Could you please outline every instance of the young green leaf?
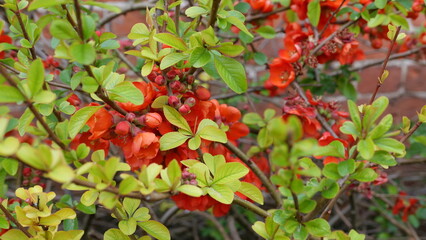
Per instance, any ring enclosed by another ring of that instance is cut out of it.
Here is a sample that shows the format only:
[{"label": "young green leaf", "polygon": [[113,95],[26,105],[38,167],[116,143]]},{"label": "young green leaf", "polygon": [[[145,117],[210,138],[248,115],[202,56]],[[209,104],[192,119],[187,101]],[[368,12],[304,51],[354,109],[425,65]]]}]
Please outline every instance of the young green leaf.
[{"label": "young green leaf", "polygon": [[357,180],[361,182],[370,182],[375,180],[378,176],[378,175],[373,169],[369,168],[364,168],[359,171],[355,172],[352,176],[351,174],[351,178]]},{"label": "young green leaf", "polygon": [[162,43],[182,51],[186,51],[188,47],[186,45],[184,41],[180,38],[172,34],[168,33],[159,33],[154,36],[154,40],[155,40]]},{"label": "young green leaf", "polygon": [[308,3],[308,10],[307,14],[311,24],[315,27],[318,26],[319,21],[321,13],[321,9],[320,2],[319,0],[315,0]]},{"label": "young green leaf", "polygon": [[0,103],[14,103],[19,102],[25,100],[24,96],[19,92],[19,90],[14,87],[5,85],[0,85],[0,93],[1,91],[0,98]]},{"label": "young green leaf", "polygon": [[70,48],[70,53],[74,60],[79,63],[85,65],[89,65],[93,63],[95,61],[96,57],[96,52],[93,46],[87,43],[83,44],[75,43],[77,44],[73,44]]},{"label": "young green leaf", "polygon": [[215,175],[212,184],[225,184],[232,181],[237,180],[246,175],[249,171],[249,169],[242,164],[237,162],[231,162],[223,165],[216,169]]},{"label": "young green leaf", "polygon": [[239,192],[244,195],[246,196],[255,202],[259,203],[259,204],[263,205],[264,201],[264,199],[262,193],[257,187],[250,183],[246,182],[241,182],[241,185],[237,192]]},{"label": "young green leaf", "polygon": [[247,82],[246,77],[245,70],[241,63],[233,59],[227,57],[215,56],[214,60],[214,64],[217,71],[220,76],[229,87],[235,92],[239,94],[244,93],[247,89]]},{"label": "young green leaf", "polygon": [[27,77],[28,82],[28,86],[30,90],[32,96],[36,95],[42,88],[42,87],[44,83],[44,69],[42,61],[40,59],[36,59],[31,63]]},{"label": "young green leaf", "polygon": [[331,233],[331,229],[330,226],[326,220],[321,218],[317,218],[317,219],[312,220],[304,223],[305,226],[308,232],[312,235],[316,237],[323,237]]},{"label": "young green leaf", "polygon": [[170,123],[181,129],[185,130],[188,134],[192,134],[191,128],[190,127],[188,123],[177,110],[169,106],[165,105],[164,107],[163,105],[163,111],[166,118]]},{"label": "young green leaf", "polygon": [[224,131],[214,126],[209,125],[204,127],[199,131],[198,130],[197,136],[201,137],[201,138],[206,140],[218,142],[222,143],[226,143],[227,141],[227,137]]},{"label": "young green leaf", "polygon": [[91,117],[94,114],[101,108],[104,106],[88,106],[83,108],[82,108],[76,112],[72,117],[71,115],[70,121],[68,127],[68,131],[70,138],[74,138],[84,126],[86,123]]},{"label": "young green leaf", "polygon": [[359,141],[357,145],[357,149],[364,160],[369,160],[373,157],[375,150],[375,145],[373,141],[370,137],[365,138],[367,139],[363,139]]},{"label": "young green leaf", "polygon": [[144,96],[141,91],[130,82],[126,81],[118,84],[112,89],[108,91],[108,93],[111,99],[114,100],[121,102],[129,102],[136,105],[140,105],[143,104],[144,100]]},{"label": "young green leaf", "polygon": [[179,132],[170,132],[168,133],[167,133],[160,138],[160,150],[163,151],[169,150],[177,147],[183,144],[186,140],[190,138],[190,136],[185,135]]},{"label": "young green leaf", "polygon": [[207,187],[207,192],[211,197],[220,202],[224,204],[231,204],[234,198],[234,193],[230,187],[224,184],[215,184],[208,188]]},{"label": "young green leaf", "polygon": [[189,60],[189,63],[193,65],[191,66],[198,68],[202,67],[208,63],[211,59],[211,55],[209,51],[206,49],[202,47],[196,47],[191,53]]},{"label": "young green leaf", "polygon": [[170,54],[165,56],[162,60],[160,64],[160,69],[163,70],[174,65],[179,62],[186,59],[187,57],[187,56],[181,53],[172,53]]},{"label": "young green leaf", "polygon": [[[168,229],[162,224],[159,222],[154,221],[152,220],[148,220],[150,221],[140,222],[138,224],[139,226],[150,235],[159,240],[170,240],[170,233]],[[116,238],[119,239],[121,238]]]}]

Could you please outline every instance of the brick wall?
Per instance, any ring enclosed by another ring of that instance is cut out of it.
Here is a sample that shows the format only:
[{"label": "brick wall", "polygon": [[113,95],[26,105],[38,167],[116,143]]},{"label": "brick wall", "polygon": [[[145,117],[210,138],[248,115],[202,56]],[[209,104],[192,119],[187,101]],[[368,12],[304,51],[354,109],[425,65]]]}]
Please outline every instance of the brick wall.
[{"label": "brick wall", "polygon": [[[400,59],[388,62],[389,77],[381,88],[378,96],[386,95],[390,100],[390,107],[387,113],[393,113],[395,121],[400,121],[402,116],[407,116],[411,118],[416,118],[416,112],[420,110],[423,105],[426,105],[426,60],[419,61],[411,59]],[[358,99],[360,103],[368,102],[376,86],[377,80],[381,66],[377,65],[360,71],[361,80],[356,85],[359,95]],[[105,26],[105,30],[111,31],[123,38],[129,33],[132,26],[139,22],[145,22],[145,18],[141,11],[132,11],[123,16],[118,17],[110,24]],[[269,56],[274,56],[282,46],[282,38],[278,37],[273,40],[266,40],[259,44],[258,50],[269,53]],[[386,48],[376,51],[369,48],[369,46],[364,44],[363,48],[366,53],[366,59],[363,63],[380,59],[384,59]],[[258,79],[258,72],[261,72],[265,68],[250,64],[246,66],[249,79]],[[131,7],[134,1],[118,0],[101,0],[101,1],[123,8]],[[326,96],[326,99],[334,100],[340,102],[345,106],[345,98],[340,96]],[[425,15],[414,22],[410,22],[411,26],[418,27],[424,23]],[[106,16],[111,13],[105,12],[101,15]],[[281,103],[277,99],[275,103]]]}]

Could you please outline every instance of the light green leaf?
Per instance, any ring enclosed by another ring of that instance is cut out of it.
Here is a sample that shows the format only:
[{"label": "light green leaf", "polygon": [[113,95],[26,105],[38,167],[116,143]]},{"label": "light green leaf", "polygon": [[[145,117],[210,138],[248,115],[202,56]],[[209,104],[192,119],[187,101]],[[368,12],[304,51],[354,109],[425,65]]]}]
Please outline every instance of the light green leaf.
[{"label": "light green leaf", "polygon": [[244,24],[245,23],[238,18],[234,16],[227,16],[225,20],[235,26],[243,32],[247,34],[248,36],[253,37],[253,36],[248,30]]},{"label": "light green leaf", "polygon": [[75,30],[72,26],[68,21],[61,19],[57,19],[59,20],[54,20],[51,24],[50,28],[50,32],[52,35],[54,37],[61,40],[73,39],[78,38],[77,32]]},{"label": "light green leaf", "polygon": [[185,135],[179,132],[170,132],[168,133],[167,133],[160,138],[160,150],[163,151],[169,150],[177,147],[183,144],[186,140],[190,138],[190,136]]},{"label": "light green leaf", "polygon": [[154,36],[154,40],[155,40],[162,43],[182,51],[186,51],[187,49],[187,47],[184,41],[180,38],[172,34],[168,33],[159,33]]},{"label": "light green leaf", "polygon": [[96,1],[83,1],[82,3],[83,5],[87,5],[96,6],[107,10],[111,12],[118,13],[122,12],[120,11],[122,10],[118,7],[108,4]]},{"label": "light green leaf", "polygon": [[383,150],[400,155],[404,155],[405,153],[405,145],[399,141],[395,139],[391,138],[383,138],[379,139],[376,139],[374,142],[379,149]]},{"label": "light green leaf", "polygon": [[373,140],[369,137],[365,138],[367,139],[363,139],[359,141],[357,145],[357,149],[364,160],[368,160],[372,158],[374,154],[375,150],[375,146]]},{"label": "light green leaf", "polygon": [[260,204],[263,205],[264,201],[264,199],[261,191],[257,187],[250,183],[246,182],[241,182],[241,185],[239,189],[237,191],[246,196],[255,202]]},{"label": "light green leaf", "polygon": [[308,232],[312,235],[316,237],[323,237],[331,233],[330,225],[328,223],[325,219],[319,218],[304,223],[305,226]]},{"label": "light green leaf", "polygon": [[195,136],[188,141],[188,146],[191,150],[195,150],[199,148],[201,144],[201,140],[200,136],[197,135]]},{"label": "light green leaf", "polygon": [[78,44],[73,44],[70,49],[70,53],[74,60],[81,64],[85,65],[89,65],[91,64],[95,61],[96,57],[96,52],[93,46],[87,43],[83,44],[80,44],[76,43]]},{"label": "light green leaf", "polygon": [[314,27],[318,26],[319,21],[321,13],[321,9],[320,2],[319,0],[315,0],[308,3],[308,10],[307,14],[309,19],[311,23]]},{"label": "light green leaf", "polygon": [[226,184],[232,181],[237,180],[246,175],[249,171],[249,169],[242,164],[238,162],[231,162],[223,165],[218,168],[215,173],[214,179],[212,184]]},{"label": "light green leaf", "polygon": [[191,66],[198,68],[202,67],[208,63],[211,59],[211,55],[208,50],[202,47],[196,47],[191,53],[189,60],[189,63],[193,65]]},{"label": "light green leaf", "polygon": [[232,57],[236,57],[240,55],[245,49],[243,46],[239,45],[228,44],[222,43],[220,46],[215,48],[215,50],[217,50],[223,54]]},{"label": "light green leaf", "polygon": [[165,105],[164,107],[163,105],[163,111],[166,118],[169,122],[179,128],[184,130],[190,134],[192,133],[192,132],[188,123],[177,110],[169,106]]},{"label": "light green leaf", "polygon": [[374,3],[375,6],[379,9],[383,9],[387,4],[387,0],[375,0]]},{"label": "light green leaf", "polygon": [[246,77],[245,70],[241,63],[233,59],[226,57],[215,56],[214,60],[214,64],[217,71],[220,76],[229,87],[235,92],[239,94],[244,93],[247,89],[247,82]]},{"label": "light green leaf", "polygon": [[171,240],[169,230],[162,224],[158,222],[151,220],[148,221],[144,222],[139,222],[138,225],[145,231],[150,235],[159,240]]},{"label": "light green leaf", "polygon": [[121,102],[130,102],[136,105],[140,105],[143,104],[144,100],[144,96],[140,90],[134,85],[131,82],[125,81],[118,84],[112,89],[108,91],[109,95],[112,100],[115,100]]},{"label": "light green leaf", "polygon": [[222,184],[215,184],[208,188],[207,187],[207,192],[211,197],[220,202],[224,204],[231,204],[233,200],[234,196],[234,193],[230,187],[226,185]]},{"label": "light green leaf", "polygon": [[130,220],[121,220],[118,225],[120,230],[124,233],[124,234],[129,235],[133,234],[136,230],[137,224],[136,220],[133,218],[128,219]]},{"label": "light green leaf", "polygon": [[274,28],[270,26],[266,25],[267,26],[262,26],[255,30],[259,35],[266,39],[271,39],[275,38],[276,34],[276,32]]},{"label": "light green leaf", "polygon": [[49,104],[53,102],[56,98],[56,94],[50,91],[46,90],[43,90],[39,92],[33,97],[33,99],[35,103],[45,104]]},{"label": "light green leaf", "polygon": [[29,4],[28,10],[31,11],[41,8],[45,8],[54,6],[66,3],[69,0],[48,0],[50,1],[42,0],[33,0],[30,5]]},{"label": "light green leaf", "polygon": [[95,114],[99,109],[103,107],[104,106],[88,106],[78,110],[72,117],[71,115],[70,121],[68,127],[68,132],[70,137],[73,138],[76,136],[93,114]]},{"label": "light green leaf", "polygon": [[187,185],[182,185],[177,188],[176,190],[190,196],[195,197],[200,197],[203,193],[203,192],[199,187],[192,185],[191,185],[185,184]]},{"label": "light green leaf", "polygon": [[36,95],[42,88],[44,81],[44,69],[42,61],[39,59],[35,59],[31,64],[29,70],[27,79],[28,81],[28,86],[30,90],[32,96]]},{"label": "light green leaf", "polygon": [[350,177],[361,182],[370,182],[375,180],[378,176],[378,175],[373,169],[369,168],[365,168],[358,171],[356,172]]},{"label": "light green leaf", "polygon": [[23,240],[27,240],[31,239],[27,237],[21,230],[15,229],[11,229],[2,235],[1,238],[3,240],[18,240],[16,239]]},{"label": "light green leaf", "polygon": [[1,162],[1,164],[3,168],[9,175],[14,176],[17,172],[19,164],[18,160],[6,158]]},{"label": "light green leaf", "polygon": [[137,190],[138,183],[136,179],[134,177],[130,176],[124,179],[124,180],[120,182],[119,189],[119,193],[125,195],[123,194],[127,194],[133,191]]},{"label": "light green leaf", "polygon": [[124,240],[130,240],[130,238],[121,231],[119,229],[115,229],[114,228],[107,230],[104,234],[104,240],[119,240],[117,239]]},{"label": "light green leaf", "polygon": [[205,14],[209,12],[209,10],[203,8],[198,6],[194,6],[189,8],[185,11],[186,16],[190,17],[191,18],[195,18],[201,15]]},{"label": "light green leaf", "polygon": [[228,142],[227,141],[227,137],[224,131],[214,126],[209,125],[204,127],[199,131],[198,130],[197,136],[201,137],[201,138],[206,140],[224,143]]},{"label": "light green leaf", "polygon": [[20,94],[19,90],[14,87],[6,85],[0,85],[0,93],[1,91],[0,98],[0,103],[14,103],[22,101],[26,100],[25,99],[21,93]]},{"label": "light green leaf", "polygon": [[357,105],[352,100],[348,100],[348,109],[352,120],[355,126],[357,131],[360,131],[361,129],[361,123],[360,114]]},{"label": "light green leaf", "polygon": [[161,60],[160,69],[163,70],[174,65],[179,62],[186,59],[187,57],[187,56],[181,53],[172,53],[167,55]]}]

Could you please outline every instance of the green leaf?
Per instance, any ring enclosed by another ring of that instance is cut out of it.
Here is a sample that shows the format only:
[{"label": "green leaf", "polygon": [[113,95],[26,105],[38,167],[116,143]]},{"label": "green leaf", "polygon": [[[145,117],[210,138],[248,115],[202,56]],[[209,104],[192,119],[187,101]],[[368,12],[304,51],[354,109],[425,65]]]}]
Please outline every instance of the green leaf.
[{"label": "green leaf", "polygon": [[3,240],[28,240],[31,239],[27,237],[21,230],[15,229],[11,229],[2,235],[1,238]]},{"label": "green leaf", "polygon": [[80,4],[87,5],[96,6],[107,10],[111,12],[118,13],[122,12],[120,11],[122,10],[118,7],[108,4],[100,2],[94,1],[84,1]]},{"label": "green leaf", "polygon": [[45,8],[54,6],[66,3],[68,1],[66,0],[48,0],[50,1],[42,0],[33,0],[30,5],[29,4],[28,10],[31,11],[41,8]]},{"label": "green leaf", "polygon": [[211,55],[209,51],[206,49],[202,47],[196,47],[191,53],[189,60],[189,63],[194,67],[198,68],[202,67],[208,63],[211,59]]},{"label": "green leaf", "polygon": [[240,55],[245,49],[244,47],[239,45],[225,44],[224,43],[220,46],[215,48],[215,50],[217,50],[223,54],[232,57],[236,57]]},{"label": "green leaf", "polygon": [[109,95],[112,100],[115,100],[121,102],[131,102],[132,104],[139,105],[143,104],[144,100],[144,96],[140,90],[134,85],[131,82],[125,81],[118,84],[112,89],[108,91]]},{"label": "green leaf", "polygon": [[373,169],[369,168],[364,168],[359,171],[358,171],[352,175],[351,174],[351,178],[352,178],[361,182],[370,182],[375,180],[378,176],[378,175]]},{"label": "green leaf", "polygon": [[392,126],[393,120],[393,118],[391,114],[389,114],[384,117],[383,117],[379,123],[374,129],[369,132],[367,136],[371,137],[373,140],[381,137],[386,133],[387,133]]},{"label": "green leaf", "polygon": [[0,141],[0,155],[3,156],[10,156],[16,153],[20,145],[20,143],[18,139],[10,136],[10,137],[5,138],[3,141]]},{"label": "green leaf", "polygon": [[121,231],[119,229],[115,229],[114,228],[107,230],[104,234],[104,240],[119,240],[117,239],[124,240],[130,240],[130,238]]},{"label": "green leaf", "polygon": [[124,233],[124,234],[129,235],[133,234],[136,230],[137,224],[136,220],[133,218],[128,219],[130,220],[121,220],[118,225],[120,230]]},{"label": "green leaf", "polygon": [[215,184],[208,188],[207,187],[207,192],[211,197],[220,202],[224,204],[231,204],[233,200],[234,196],[234,193],[230,187],[226,185],[222,184]]},{"label": "green leaf", "polygon": [[38,58],[31,63],[30,68],[28,71],[28,86],[30,89],[31,95],[33,96],[35,95],[42,89],[44,81],[44,69],[42,61]]},{"label": "green leaf", "polygon": [[354,172],[355,170],[355,161],[353,159],[349,159],[338,163],[338,167],[337,167],[339,175],[344,176],[345,176]]},{"label": "green leaf", "polygon": [[204,127],[200,130],[198,131],[197,136],[201,137],[203,139],[216,142],[225,143],[227,142],[227,138],[226,133],[222,130],[214,126],[209,125]]},{"label": "green leaf", "polygon": [[349,235],[350,239],[353,240],[363,240],[365,239],[365,235],[364,234],[360,234],[355,231],[357,230],[352,230],[354,229],[350,230]]},{"label": "green leaf", "polygon": [[9,175],[14,176],[17,172],[19,164],[17,160],[13,159],[5,158],[1,163],[2,166],[6,171]]},{"label": "green leaf", "polygon": [[119,193],[125,195],[123,194],[127,194],[133,191],[137,190],[138,183],[136,179],[134,177],[130,176],[126,178],[121,182],[120,181],[119,189]]},{"label": "green leaf", "polygon": [[317,204],[316,201],[309,199],[305,199],[301,201],[299,205],[299,210],[303,213],[309,213],[314,210]]},{"label": "green leaf", "polygon": [[160,69],[163,70],[169,67],[174,65],[179,62],[187,58],[187,56],[181,53],[173,53],[166,55],[162,60],[160,65]]},{"label": "green leaf", "polygon": [[86,40],[90,38],[94,33],[96,29],[96,25],[95,21],[91,16],[87,15],[83,15],[82,17],[83,31],[83,36],[84,40]]},{"label": "green leaf", "polygon": [[189,8],[185,11],[186,16],[190,17],[191,18],[195,18],[201,15],[205,14],[209,12],[210,11],[206,9],[198,6],[194,6]]},{"label": "green leaf", "polygon": [[309,19],[311,23],[314,27],[318,26],[319,21],[321,13],[320,1],[319,0],[315,0],[308,3],[308,10],[307,14]]},{"label": "green leaf", "polygon": [[328,178],[333,180],[337,180],[340,179],[341,176],[340,175],[338,172],[338,165],[335,163],[328,163],[330,164],[326,164],[323,169],[323,175]]},{"label": "green leaf", "polygon": [[244,22],[240,20],[240,19],[234,16],[227,16],[225,20],[235,26],[239,29],[246,34],[251,37],[253,37],[253,36],[248,30],[244,24]]},{"label": "green leaf", "polygon": [[374,28],[380,25],[384,22],[386,21],[387,17],[387,16],[382,14],[378,14],[373,18],[371,18],[368,22],[367,26],[370,28]]},{"label": "green leaf", "polygon": [[237,192],[239,192],[255,202],[260,204],[263,205],[264,201],[264,199],[261,191],[257,187],[250,183],[246,182],[241,182],[241,185]]},{"label": "green leaf", "polygon": [[375,146],[373,140],[369,137],[365,138],[367,139],[363,139],[359,141],[357,145],[357,149],[364,160],[368,160],[372,158],[374,154],[375,150]]},{"label": "green leaf", "polygon": [[166,105],[164,106],[163,107],[163,111],[166,118],[169,122],[179,128],[184,130],[190,134],[192,134],[192,132],[188,123],[178,111],[172,107]]},{"label": "green leaf", "polygon": [[244,93],[247,89],[247,82],[246,77],[245,70],[241,63],[233,59],[226,57],[215,56],[214,60],[214,64],[217,71],[220,76],[229,87],[235,92],[239,94]]},{"label": "green leaf", "polygon": [[330,225],[328,223],[325,219],[319,218],[304,223],[305,226],[308,232],[312,235],[316,237],[323,237],[331,233]]},{"label": "green leaf", "polygon": [[190,196],[194,197],[198,197],[202,196],[203,192],[201,188],[197,187],[198,186],[191,185],[185,184],[187,185],[182,185],[177,188],[176,190]]},{"label": "green leaf", "polygon": [[80,44],[76,43],[78,44],[73,44],[70,49],[70,53],[74,60],[81,64],[85,65],[89,65],[91,64],[95,61],[96,57],[96,52],[93,46],[87,43],[83,44]]},{"label": "green leaf", "polygon": [[36,103],[45,104],[49,104],[53,102],[56,98],[56,94],[50,91],[47,90],[43,90],[39,92],[33,97],[34,102]]},{"label": "green leaf", "polygon": [[362,129],[360,115],[357,105],[352,100],[348,100],[348,108],[352,121],[353,122],[355,126],[357,131],[359,131]]},{"label": "green leaf", "polygon": [[160,138],[160,150],[163,151],[169,150],[177,147],[183,144],[186,140],[190,138],[190,136],[185,135],[179,132],[170,132],[168,133],[167,133]]},{"label": "green leaf", "polygon": [[375,6],[379,9],[383,9],[387,4],[387,0],[375,0],[374,3]]},{"label": "green leaf", "polygon": [[154,40],[155,40],[162,43],[182,51],[186,51],[187,49],[187,47],[184,41],[180,38],[172,34],[168,33],[159,33],[154,36]]},{"label": "green leaf", "polygon": [[267,57],[264,53],[259,52],[255,52],[257,53],[254,53],[254,58],[255,62],[259,65],[263,65],[267,63],[268,62],[268,58]]},{"label": "green leaf", "polygon": [[393,166],[397,165],[397,161],[396,161],[394,156],[393,156],[389,153],[385,151],[379,150],[381,151],[377,151],[374,155],[369,161],[375,163],[379,164],[385,167],[389,166]]},{"label": "green leaf", "polygon": [[265,223],[260,221],[256,221],[252,226],[252,229],[258,234],[265,239],[269,239],[269,236],[267,232],[266,231],[265,227]]},{"label": "green leaf", "polygon": [[325,198],[328,199],[332,199],[336,197],[338,193],[340,188],[336,181],[331,179],[323,179],[321,182],[321,184],[323,188],[321,191],[321,195]]},{"label": "green leaf", "polygon": [[244,123],[248,125],[253,125],[258,124],[262,122],[263,124],[263,120],[261,116],[257,113],[253,112],[248,112],[250,113],[245,114],[242,120],[243,122]]},{"label": "green leaf", "polygon": [[266,39],[271,39],[275,38],[276,34],[276,32],[274,28],[270,26],[266,25],[267,26],[262,26],[259,28],[255,30],[259,35]]},{"label": "green leaf", "polygon": [[14,103],[18,102],[23,101],[25,100],[24,96],[19,92],[19,90],[14,87],[6,85],[0,85],[0,93],[1,91],[0,98],[0,103]]},{"label": "green leaf", "polygon": [[188,147],[192,150],[196,150],[200,147],[201,143],[201,139],[200,136],[197,135],[195,136],[188,141]]},{"label": "green leaf", "polygon": [[399,141],[395,139],[391,138],[382,138],[380,139],[376,139],[374,142],[379,149],[389,152],[398,154],[399,155],[404,155],[405,153],[405,145]]},{"label": "green leaf", "polygon": [[349,121],[345,121],[347,122],[344,122],[342,126],[341,126],[339,130],[343,133],[347,134],[352,135],[355,139],[360,136],[360,132],[357,129],[353,122]]},{"label": "green leaf", "polygon": [[51,24],[50,28],[50,32],[52,35],[54,37],[61,40],[75,39],[78,38],[78,34],[77,33],[70,23],[68,21],[61,19],[57,20],[54,20]]},{"label": "green leaf", "polygon": [[214,179],[212,184],[226,184],[232,181],[237,180],[249,173],[249,169],[242,164],[238,162],[231,162],[223,165],[218,168],[215,173]]},{"label": "green leaf", "polygon": [[104,106],[88,106],[78,110],[72,117],[71,115],[70,121],[68,127],[68,131],[70,138],[74,138],[84,126],[91,116],[96,113],[99,109],[103,107]]},{"label": "green leaf", "polygon": [[158,222],[151,220],[148,221],[144,222],[139,222],[138,225],[151,236],[158,239],[159,240],[171,240],[169,231],[165,226]]},{"label": "green leaf", "polygon": [[150,74],[151,73],[154,66],[154,61],[149,60],[151,61],[146,61],[146,62],[143,66],[141,70],[141,72],[142,76],[146,76]]}]

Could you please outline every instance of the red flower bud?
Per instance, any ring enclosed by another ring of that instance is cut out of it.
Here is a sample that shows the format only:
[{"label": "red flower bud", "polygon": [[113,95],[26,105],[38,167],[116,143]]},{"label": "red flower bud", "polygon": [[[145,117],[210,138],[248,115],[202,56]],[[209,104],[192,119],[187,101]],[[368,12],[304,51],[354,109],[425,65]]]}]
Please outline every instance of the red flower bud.
[{"label": "red flower bud", "polygon": [[32,171],[31,168],[27,167],[25,169],[24,167],[22,174],[23,172],[23,176],[27,177],[30,176]]},{"label": "red flower bud", "polygon": [[81,100],[79,98],[76,94],[72,94],[67,100],[67,103],[68,101],[71,105],[75,106],[79,106],[81,104]]},{"label": "red flower bud", "polygon": [[183,114],[185,114],[189,113],[191,109],[190,106],[189,106],[186,104],[182,105],[179,109],[179,112]]},{"label": "red flower bud", "polygon": [[186,80],[189,85],[193,84],[195,79],[196,78],[192,75],[187,76],[187,79]]},{"label": "red flower bud", "polygon": [[134,120],[136,116],[134,113],[127,113],[126,118],[126,120],[130,122],[134,121]]},{"label": "red flower bud", "polygon": [[127,121],[122,121],[117,124],[114,132],[119,135],[127,135],[129,133],[130,129],[130,123]]},{"label": "red flower bud", "polygon": [[168,104],[173,107],[177,107],[180,103],[180,101],[178,97],[174,96],[169,96],[168,100]]},{"label": "red flower bud", "polygon": [[176,70],[171,70],[166,74],[168,79],[174,79],[178,74]]},{"label": "red flower bud", "polygon": [[29,186],[29,182],[30,183],[28,179],[26,179],[22,181],[22,186]]},{"label": "red flower bud", "polygon": [[171,89],[177,91],[179,91],[181,87],[181,85],[182,85],[180,81],[172,81],[170,84]]},{"label": "red flower bud", "polygon": [[184,103],[185,104],[191,107],[193,107],[196,103],[196,99],[192,97],[190,97],[186,99]]},{"label": "red flower bud", "polygon": [[39,170],[36,170],[35,173],[35,175],[40,176],[43,174],[43,171]]},{"label": "red flower bud", "polygon": [[153,71],[148,75],[147,74],[147,78],[151,81],[154,82],[157,76],[157,73]]},{"label": "red flower bud", "polygon": [[196,96],[199,100],[206,101],[210,99],[211,95],[209,90],[201,86],[200,86],[196,89],[195,94]]},{"label": "red flower bud", "polygon": [[155,113],[147,113],[145,116],[145,123],[148,127],[153,128],[155,128],[159,126],[162,122],[162,118],[160,114],[153,112]]},{"label": "red flower bud", "polygon": [[162,75],[158,75],[155,79],[154,82],[159,85],[160,85],[160,86],[165,84],[166,82],[163,76]]},{"label": "red flower bud", "polygon": [[34,177],[31,181],[32,184],[38,184],[40,182],[41,178],[39,177]]}]

